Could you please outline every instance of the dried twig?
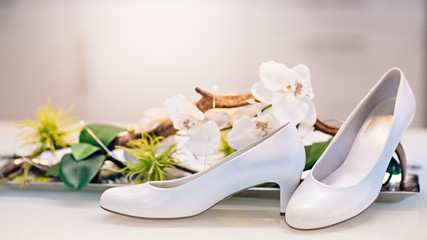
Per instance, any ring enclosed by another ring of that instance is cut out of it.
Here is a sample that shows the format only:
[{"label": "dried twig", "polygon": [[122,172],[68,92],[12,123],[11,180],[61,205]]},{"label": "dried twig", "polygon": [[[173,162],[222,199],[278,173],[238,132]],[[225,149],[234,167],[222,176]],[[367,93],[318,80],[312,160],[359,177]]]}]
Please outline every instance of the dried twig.
[{"label": "dried twig", "polygon": [[318,119],[316,119],[316,121],[314,125],[315,130],[319,130],[320,131],[331,135],[335,135],[338,132],[339,128],[331,126],[323,122]]},{"label": "dried twig", "polygon": [[244,106],[249,104],[247,100],[255,100],[254,96],[250,93],[241,94],[235,95],[216,95],[216,96],[211,93],[200,88],[196,87],[194,90],[202,96],[202,98],[194,104],[200,111],[204,112],[208,110],[213,108],[215,99],[215,108],[231,108]]}]

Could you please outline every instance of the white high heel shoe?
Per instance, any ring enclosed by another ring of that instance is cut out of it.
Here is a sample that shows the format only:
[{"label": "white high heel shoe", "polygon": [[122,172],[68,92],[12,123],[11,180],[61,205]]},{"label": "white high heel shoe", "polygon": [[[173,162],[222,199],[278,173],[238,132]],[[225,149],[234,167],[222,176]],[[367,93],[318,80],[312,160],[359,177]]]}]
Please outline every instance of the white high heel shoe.
[{"label": "white high heel shoe", "polygon": [[312,169],[310,174],[297,189],[290,200],[286,210],[286,222],[292,227],[299,229],[314,229],[321,228],[336,224],[358,215],[374,202],[380,191],[386,169],[394,151],[399,142],[404,131],[409,125],[415,114],[415,99],[411,89],[401,70],[396,68],[388,71],[350,115],[321,157]]},{"label": "white high heel shoe", "polygon": [[284,212],[289,199],[299,183],[305,162],[305,153],[302,141],[295,127],[290,125],[281,127],[273,133],[257,142],[234,153],[209,169],[181,179],[166,181],[156,181],[132,186],[118,187],[106,190],[101,196],[100,205],[103,209],[124,215],[143,218],[162,219],[184,218],[197,215],[205,211],[227,197],[247,188],[267,182],[276,182],[280,187],[280,212]]}]

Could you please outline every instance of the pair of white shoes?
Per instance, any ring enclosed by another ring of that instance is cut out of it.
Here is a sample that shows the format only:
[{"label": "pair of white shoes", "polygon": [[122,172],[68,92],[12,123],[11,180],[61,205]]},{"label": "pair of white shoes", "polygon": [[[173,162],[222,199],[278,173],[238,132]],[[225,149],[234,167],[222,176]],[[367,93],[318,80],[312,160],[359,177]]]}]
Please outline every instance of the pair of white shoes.
[{"label": "pair of white shoes", "polygon": [[299,229],[316,229],[336,224],[358,215],[372,204],[379,194],[386,169],[394,151],[399,142],[404,131],[409,125],[415,115],[415,98],[408,83],[400,69],[392,69],[387,72],[350,115],[304,181],[299,185],[305,162],[304,147],[295,126],[284,126],[261,140],[236,152],[209,169],[191,176],[171,181],[148,182],[143,184],[108,189],[101,196],[100,204],[103,209],[116,213],[140,218],[163,219],[185,218],[200,214],[227,197],[247,188],[267,182],[277,183],[280,188],[280,213],[285,215],[286,221],[290,226]]}]

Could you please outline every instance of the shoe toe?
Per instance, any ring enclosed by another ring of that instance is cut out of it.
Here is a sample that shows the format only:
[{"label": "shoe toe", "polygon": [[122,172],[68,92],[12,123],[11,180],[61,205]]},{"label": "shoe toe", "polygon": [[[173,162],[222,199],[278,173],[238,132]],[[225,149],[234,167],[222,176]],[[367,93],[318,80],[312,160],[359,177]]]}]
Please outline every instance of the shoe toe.
[{"label": "shoe toe", "polygon": [[286,222],[291,227],[299,229],[313,229],[322,227],[324,224],[325,217],[323,212],[321,208],[319,208],[319,203],[313,204],[309,199],[300,197],[295,197],[293,196],[290,201],[287,207],[285,216]]},{"label": "shoe toe", "polygon": [[117,188],[112,188],[108,189],[101,195],[100,202],[100,206],[105,209],[108,210],[116,212],[120,212],[119,210],[124,203],[125,199],[121,196],[121,192],[123,192],[122,187],[115,187]]},{"label": "shoe toe", "polygon": [[332,191],[326,187],[314,180],[309,178],[304,181],[295,192],[288,203],[285,216],[287,224],[293,228],[302,229],[315,229],[329,226],[341,221],[342,218],[349,214],[348,210],[345,204],[347,196],[343,191],[336,189]]},{"label": "shoe toe", "polygon": [[[144,196],[144,190],[146,187],[144,183],[139,185],[120,187],[116,187],[108,189],[101,195],[100,202],[100,206],[105,209],[110,211],[127,215],[132,215],[132,209],[138,206],[134,205],[139,205],[139,201],[136,199],[144,199],[143,194]],[[133,195],[138,194],[141,198],[135,196]]]},{"label": "shoe toe", "polygon": [[308,181],[303,182],[291,198],[287,206],[285,217],[287,224],[294,228],[301,229],[315,229],[327,227],[347,220],[359,214],[371,205],[377,196],[379,191],[375,187],[369,188],[373,185],[362,185],[349,188],[335,188],[323,185],[309,178]]}]

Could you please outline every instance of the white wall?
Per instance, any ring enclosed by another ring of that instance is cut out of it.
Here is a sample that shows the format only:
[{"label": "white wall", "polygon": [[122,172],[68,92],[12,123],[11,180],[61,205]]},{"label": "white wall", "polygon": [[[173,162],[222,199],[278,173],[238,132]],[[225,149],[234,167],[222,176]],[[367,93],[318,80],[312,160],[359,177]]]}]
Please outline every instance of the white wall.
[{"label": "white wall", "polygon": [[0,1],[0,119],[20,119],[31,117],[37,106],[44,103],[48,95],[52,96],[55,106],[65,106],[74,103],[74,112],[82,118],[91,121],[109,122],[114,121],[137,122],[146,108],[162,105],[164,99],[180,92],[195,101],[198,97],[193,90],[196,85],[208,89],[214,84],[218,85],[220,94],[231,92],[243,93],[249,91],[251,85],[258,80],[258,65],[264,61],[275,60],[291,66],[301,63],[308,65],[312,71],[312,81],[316,96],[315,101],[320,119],[339,118],[343,120],[378,79],[389,67],[400,66],[413,86],[417,98],[418,108],[414,126],[426,126],[426,41],[425,8],[423,0],[392,1],[382,0],[355,0],[351,1],[325,0],[286,1],[276,0],[185,0],[181,1],[165,0],[83,0],[79,1],[51,0],[36,1],[26,0]]}]

